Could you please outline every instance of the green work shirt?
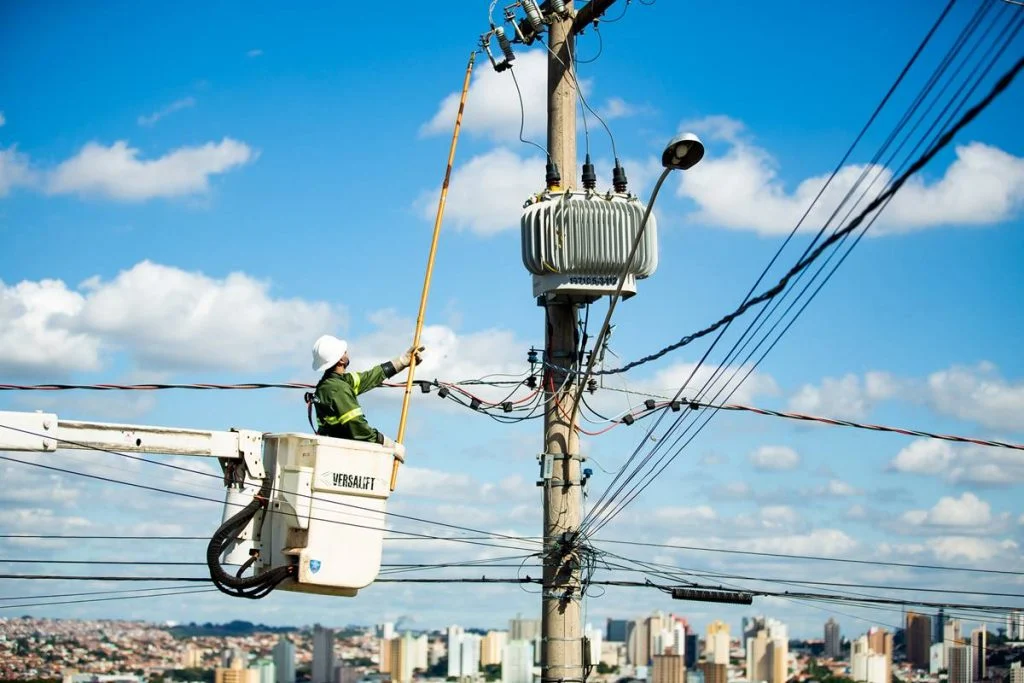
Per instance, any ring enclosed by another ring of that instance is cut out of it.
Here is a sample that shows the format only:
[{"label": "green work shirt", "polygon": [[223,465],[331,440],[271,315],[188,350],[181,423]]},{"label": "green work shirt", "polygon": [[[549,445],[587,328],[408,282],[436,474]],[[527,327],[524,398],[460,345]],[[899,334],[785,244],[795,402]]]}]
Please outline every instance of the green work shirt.
[{"label": "green work shirt", "polygon": [[383,435],[368,424],[357,398],[361,394],[379,386],[387,379],[396,374],[393,363],[387,362],[366,371],[338,373],[333,370],[325,374],[316,387],[314,398],[319,435],[378,443],[383,443]]}]

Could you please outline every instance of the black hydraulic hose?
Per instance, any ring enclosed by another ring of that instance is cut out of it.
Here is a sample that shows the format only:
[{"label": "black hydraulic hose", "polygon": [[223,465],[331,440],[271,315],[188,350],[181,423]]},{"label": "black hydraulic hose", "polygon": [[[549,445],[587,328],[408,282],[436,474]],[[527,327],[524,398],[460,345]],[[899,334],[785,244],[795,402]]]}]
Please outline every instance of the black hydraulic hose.
[{"label": "black hydraulic hose", "polygon": [[263,482],[259,491],[248,505],[223,523],[212,536],[207,548],[207,563],[212,581],[219,590],[232,596],[258,599],[266,596],[281,582],[292,575],[293,570],[291,566],[279,567],[254,577],[244,578],[233,576],[225,571],[220,561],[221,555],[231,543],[235,541],[237,535],[267,503],[272,484],[271,478],[267,477]]}]

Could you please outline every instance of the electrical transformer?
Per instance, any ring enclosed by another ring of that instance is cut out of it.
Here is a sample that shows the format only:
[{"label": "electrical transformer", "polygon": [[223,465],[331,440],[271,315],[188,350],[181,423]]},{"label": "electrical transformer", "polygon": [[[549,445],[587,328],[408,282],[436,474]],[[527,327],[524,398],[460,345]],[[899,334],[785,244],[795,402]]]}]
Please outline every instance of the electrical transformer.
[{"label": "electrical transformer", "polygon": [[[534,296],[555,295],[582,302],[592,301],[615,292],[633,243],[642,223],[645,205],[632,195],[583,191],[547,192],[531,197],[525,205],[521,220],[522,259],[525,266],[532,275]],[[657,227],[653,213],[649,218],[642,238],[622,288],[622,295],[624,299],[636,293],[636,280],[646,278],[655,272],[658,261]]]}]

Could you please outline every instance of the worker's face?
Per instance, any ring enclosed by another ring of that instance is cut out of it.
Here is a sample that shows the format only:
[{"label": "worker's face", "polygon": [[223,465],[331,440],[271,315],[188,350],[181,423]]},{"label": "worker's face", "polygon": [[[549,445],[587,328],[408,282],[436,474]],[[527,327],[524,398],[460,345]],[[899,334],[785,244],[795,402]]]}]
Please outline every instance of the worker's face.
[{"label": "worker's face", "polygon": [[347,351],[339,361],[338,364],[342,369],[346,369],[349,364],[349,356]]}]

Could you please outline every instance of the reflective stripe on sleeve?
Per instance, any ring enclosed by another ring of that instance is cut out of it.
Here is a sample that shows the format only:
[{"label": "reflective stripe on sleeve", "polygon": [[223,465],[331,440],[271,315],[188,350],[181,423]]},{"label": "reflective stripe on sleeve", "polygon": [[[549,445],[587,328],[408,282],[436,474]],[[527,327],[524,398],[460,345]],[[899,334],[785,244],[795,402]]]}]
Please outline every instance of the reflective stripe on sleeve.
[{"label": "reflective stripe on sleeve", "polygon": [[364,414],[361,408],[357,407],[339,416],[326,416],[323,421],[327,424],[332,425],[343,425]]}]

